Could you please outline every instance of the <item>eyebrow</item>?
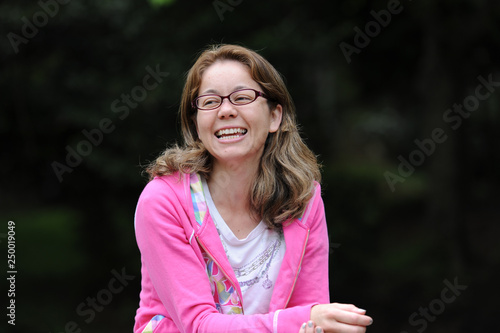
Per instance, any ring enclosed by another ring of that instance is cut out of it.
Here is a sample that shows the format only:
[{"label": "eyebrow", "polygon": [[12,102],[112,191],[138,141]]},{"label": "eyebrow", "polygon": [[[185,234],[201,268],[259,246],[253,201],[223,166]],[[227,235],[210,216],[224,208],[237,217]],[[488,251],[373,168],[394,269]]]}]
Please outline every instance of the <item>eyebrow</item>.
[{"label": "eyebrow", "polygon": [[[219,94],[219,92],[217,90],[213,89],[209,89],[203,92],[200,92],[200,95],[211,94]],[[243,89],[254,89],[244,85],[239,85],[233,88],[232,92]]]}]

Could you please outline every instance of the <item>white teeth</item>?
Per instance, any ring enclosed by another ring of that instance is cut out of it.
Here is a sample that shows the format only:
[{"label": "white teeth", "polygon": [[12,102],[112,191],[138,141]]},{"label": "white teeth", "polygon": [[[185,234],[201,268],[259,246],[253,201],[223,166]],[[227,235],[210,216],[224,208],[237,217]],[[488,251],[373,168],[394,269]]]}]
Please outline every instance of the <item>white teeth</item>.
[{"label": "white teeth", "polygon": [[[215,135],[219,137],[223,135],[226,135],[239,133],[243,134],[247,132],[247,130],[246,129],[238,128],[228,128],[230,129],[225,129],[217,131],[215,134]],[[232,137],[236,137],[238,136],[234,136]]]},{"label": "white teeth", "polygon": [[238,138],[240,136],[238,135],[233,135],[229,136],[225,136],[220,138],[220,139],[225,140]]}]

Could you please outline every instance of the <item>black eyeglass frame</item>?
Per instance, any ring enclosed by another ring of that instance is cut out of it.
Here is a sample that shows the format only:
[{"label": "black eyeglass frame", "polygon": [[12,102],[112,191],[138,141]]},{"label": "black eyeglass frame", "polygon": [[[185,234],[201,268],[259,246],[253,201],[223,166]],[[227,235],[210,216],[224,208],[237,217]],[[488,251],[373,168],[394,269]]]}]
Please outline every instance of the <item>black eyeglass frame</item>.
[{"label": "black eyeglass frame", "polygon": [[[262,92],[254,89],[248,88],[243,88],[245,89],[241,89],[231,92],[229,95],[223,96],[216,94],[207,94],[196,97],[191,103],[192,107],[201,111],[210,111],[219,108],[223,103],[225,98],[226,99],[227,98],[230,103],[236,106],[241,106],[250,104],[254,102],[258,97],[262,97],[268,99],[269,101],[269,98]],[[236,104],[231,100],[230,96],[234,94],[246,90],[250,90],[255,92],[255,98],[249,102],[245,103]],[[216,96],[221,98],[220,103],[220,104],[215,107],[211,108],[201,108],[197,105],[197,101],[201,98],[205,97],[207,96]]]}]

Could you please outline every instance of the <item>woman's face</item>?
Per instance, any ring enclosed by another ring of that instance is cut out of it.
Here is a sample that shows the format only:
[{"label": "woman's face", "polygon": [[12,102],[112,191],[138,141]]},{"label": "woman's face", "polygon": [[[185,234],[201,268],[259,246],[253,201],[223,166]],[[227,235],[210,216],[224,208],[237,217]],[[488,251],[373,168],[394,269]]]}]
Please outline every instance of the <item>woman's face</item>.
[{"label": "woman's face", "polygon": [[[276,132],[281,122],[282,110],[281,105],[277,105],[274,109],[270,110],[267,99],[259,96],[254,102],[244,105],[232,105],[226,97],[218,108],[207,111],[198,110],[196,116],[196,125],[198,136],[211,155],[215,158],[214,163],[220,163],[224,164],[259,163],[267,136],[272,132]],[[226,96],[237,90],[248,88],[262,91],[261,87],[252,79],[248,67],[239,62],[230,60],[216,62],[207,68],[202,76],[198,96],[209,94],[214,94]]]}]

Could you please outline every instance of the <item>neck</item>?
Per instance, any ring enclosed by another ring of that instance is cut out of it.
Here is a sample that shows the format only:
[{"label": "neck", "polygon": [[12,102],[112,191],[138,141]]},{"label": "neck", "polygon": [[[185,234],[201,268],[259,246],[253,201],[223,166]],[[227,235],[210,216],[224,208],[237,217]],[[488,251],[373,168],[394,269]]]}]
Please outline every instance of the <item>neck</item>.
[{"label": "neck", "polygon": [[208,183],[212,197],[217,206],[222,205],[229,207],[237,211],[250,211],[250,190],[257,173],[257,165],[253,166],[246,164],[222,164],[215,162],[209,178]]}]

